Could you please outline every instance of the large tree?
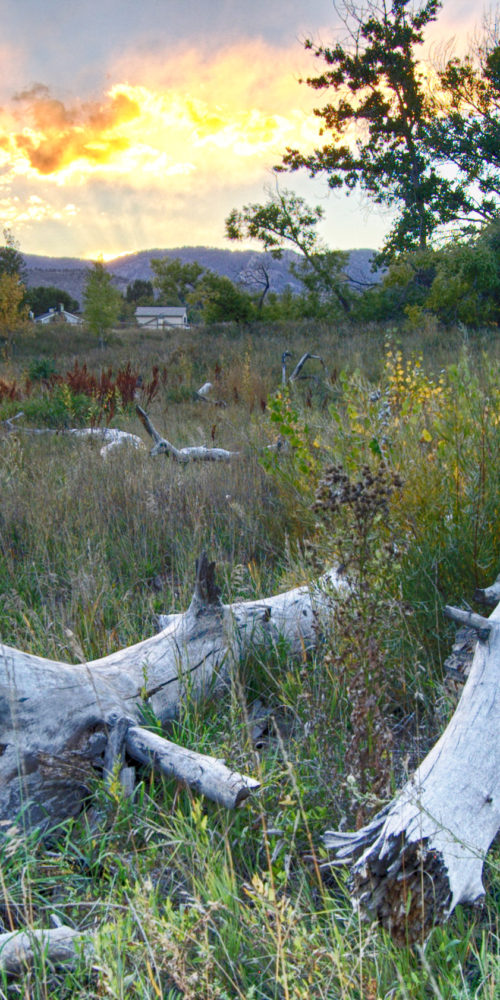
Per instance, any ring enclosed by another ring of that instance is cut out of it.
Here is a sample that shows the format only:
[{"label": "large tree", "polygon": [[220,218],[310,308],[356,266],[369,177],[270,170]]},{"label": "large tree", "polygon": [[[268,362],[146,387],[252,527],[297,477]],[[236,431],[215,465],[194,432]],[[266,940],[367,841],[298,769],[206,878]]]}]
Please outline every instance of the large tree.
[{"label": "large tree", "polygon": [[135,305],[150,305],[154,304],[154,291],[152,281],[138,278],[127,286],[126,295],[125,296],[127,303]]},{"label": "large tree", "polygon": [[151,260],[151,267],[154,273],[153,286],[159,290],[161,304],[170,306],[181,305],[188,305],[189,301],[188,297],[194,290],[197,284],[204,273],[205,269],[195,261],[183,263],[181,258],[164,258]]},{"label": "large tree", "polygon": [[302,198],[291,191],[278,189],[270,194],[266,204],[254,203],[243,206],[241,210],[233,209],[226,220],[226,235],[232,241],[257,240],[272,256],[280,258],[286,248],[299,252],[301,260],[295,267],[292,263],[290,269],[303,283],[309,292],[314,291],[320,296],[334,298],[345,313],[350,311],[350,302],[344,270],[347,260],[347,254],[337,251],[328,251],[318,236],[317,227],[323,216],[323,211],[320,206],[311,207]]},{"label": "large tree", "polygon": [[207,270],[188,298],[195,314],[199,313],[204,323],[235,322],[249,322],[255,314],[255,307],[251,294],[236,285],[226,276]]},{"label": "large tree", "polygon": [[329,141],[308,155],[289,147],[283,161],[283,169],[295,170],[305,167],[312,176],[325,172],[330,188],[361,189],[374,202],[394,210],[397,218],[383,248],[386,259],[408,250],[425,249],[434,233],[470,207],[466,186],[459,177],[452,179],[439,169],[434,152],[429,146],[428,129],[435,107],[426,72],[418,59],[426,26],[437,18],[441,0],[416,3],[411,0],[369,0],[365,6],[346,1],[337,8],[345,28],[344,36],[330,47],[307,41],[306,45],[325,66],[320,73],[307,79],[307,84],[319,92],[328,92],[329,99],[314,112],[321,121],[322,134],[329,134]]}]

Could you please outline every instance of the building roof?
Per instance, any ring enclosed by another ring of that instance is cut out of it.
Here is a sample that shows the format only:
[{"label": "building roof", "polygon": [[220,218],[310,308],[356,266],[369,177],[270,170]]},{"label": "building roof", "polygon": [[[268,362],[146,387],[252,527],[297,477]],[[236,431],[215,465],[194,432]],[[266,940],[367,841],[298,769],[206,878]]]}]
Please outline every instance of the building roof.
[{"label": "building roof", "polygon": [[67,320],[79,323],[83,323],[82,317],[79,316],[64,309],[56,309],[52,308],[47,312],[39,315],[33,318],[36,323],[42,322],[42,323],[63,318]]},{"label": "building roof", "polygon": [[177,316],[186,314],[187,311],[185,306],[138,306],[135,312],[136,316],[167,317]]}]

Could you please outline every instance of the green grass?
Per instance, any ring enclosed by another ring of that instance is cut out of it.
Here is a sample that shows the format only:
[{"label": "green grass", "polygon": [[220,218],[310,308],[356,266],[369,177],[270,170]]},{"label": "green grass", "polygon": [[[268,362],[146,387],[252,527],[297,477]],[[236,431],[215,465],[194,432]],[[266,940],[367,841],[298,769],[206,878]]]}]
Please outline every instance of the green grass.
[{"label": "green grass", "polygon": [[[262,596],[315,577],[332,561],[345,564],[354,590],[339,607],[336,627],[309,660],[293,661],[283,643],[258,649],[235,668],[232,690],[203,704],[188,703],[170,731],[172,738],[260,777],[263,790],[234,814],[196,798],[173,783],[142,773],[133,802],[97,784],[91,799],[101,820],[95,829],[86,812],[43,839],[6,827],[0,841],[0,919],[5,927],[48,926],[52,915],[94,936],[96,957],[69,971],[54,970],[43,960],[17,981],[0,980],[0,998],[167,998],[171,1000],[303,1000],[407,1000],[494,1000],[500,972],[500,882],[498,849],[492,849],[485,866],[486,902],[483,910],[459,909],[445,927],[434,929],[424,949],[397,949],[380,929],[362,921],[352,908],[345,873],[319,877],[323,829],[366,819],[395,789],[445,724],[454,704],[442,677],[454,630],[442,617],[442,605],[471,599],[475,586],[488,586],[498,571],[500,550],[498,336],[489,330],[466,339],[463,330],[391,335],[399,360],[387,360],[384,330],[337,330],[298,324],[251,331],[223,328],[172,336],[120,330],[104,350],[87,345],[81,333],[42,331],[36,343],[19,344],[14,357],[0,367],[0,380],[17,380],[44,357],[65,373],[77,358],[93,371],[127,364],[147,374],[156,363],[169,373],[151,407],[153,423],[177,446],[212,443],[242,451],[241,463],[182,467],[125,447],[103,460],[95,444],[57,436],[0,435],[0,636],[6,644],[60,660],[98,657],[151,634],[156,613],[186,609],[191,596],[195,559],[204,548],[215,561],[224,601]],[[287,346],[297,359],[307,348],[322,355],[334,379],[298,385],[264,412],[261,404],[280,387],[280,354]],[[353,484],[360,483],[358,503],[333,499],[312,510],[315,493],[330,465],[340,465]],[[26,425],[36,426],[42,405],[50,423],[51,392],[40,383],[33,391],[33,412],[20,400],[0,399],[0,419],[24,408]],[[379,508],[369,480],[381,466],[404,481]],[[272,711],[258,746],[251,740],[252,706],[257,699]],[[193,401],[194,390],[209,379],[229,405],[224,409]],[[266,459],[263,448],[280,433],[294,444],[290,454]],[[116,416],[115,425],[146,437],[131,407]],[[424,351],[422,367],[411,355]]]}]

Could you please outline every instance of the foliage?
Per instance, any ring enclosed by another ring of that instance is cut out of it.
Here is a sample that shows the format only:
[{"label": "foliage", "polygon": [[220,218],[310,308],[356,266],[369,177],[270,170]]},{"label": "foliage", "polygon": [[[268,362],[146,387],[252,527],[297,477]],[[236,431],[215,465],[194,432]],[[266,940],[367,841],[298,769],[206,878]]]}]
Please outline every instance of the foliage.
[{"label": "foliage", "polygon": [[16,408],[9,404],[22,401],[24,417],[28,422],[58,429],[86,425],[97,426],[103,422],[109,426],[116,416],[122,416],[125,410],[133,406],[138,395],[143,406],[148,407],[159,392],[160,385],[165,386],[168,376],[165,367],[162,371],[154,364],[149,380],[141,379],[129,362],[113,374],[112,367],[104,368],[97,374],[90,371],[85,363],[74,362],[74,366],[63,375],[59,374],[53,361],[44,358],[31,361],[23,386],[15,381],[0,380],[0,411],[5,418],[12,416]]},{"label": "foliage", "polygon": [[[451,61],[441,77],[437,96],[432,93],[426,72],[417,55],[427,26],[437,18],[441,0],[429,0],[415,5],[411,0],[391,0],[381,5],[371,2],[364,6],[344,3],[338,10],[346,30],[346,38],[331,46],[316,45],[309,39],[305,45],[326,66],[321,74],[307,78],[307,84],[317,91],[331,90],[330,100],[314,111],[331,141],[309,155],[289,148],[283,160],[284,169],[295,170],[305,167],[312,176],[325,172],[330,188],[362,189],[375,204],[387,206],[397,213],[396,221],[384,245],[382,259],[389,260],[401,253],[426,248],[434,235],[465,216],[477,213],[478,207],[473,188],[478,179],[484,193],[491,194],[498,147],[496,57],[493,53],[480,73],[472,74],[470,62]],[[464,90],[473,90],[492,116],[478,115],[471,96],[466,111]],[[448,169],[451,162],[460,164],[458,176]],[[441,101],[441,120],[436,120],[436,103]],[[490,151],[485,163],[481,158],[486,148]],[[495,209],[490,197],[489,214]]]},{"label": "foliage", "polygon": [[380,287],[367,293],[356,302],[356,315],[382,319],[398,318],[405,314],[411,323],[418,326],[426,315],[432,315],[445,326],[459,322],[475,328],[489,324],[497,325],[500,318],[500,252],[499,225],[493,222],[474,238],[454,241],[437,250],[429,249],[402,256],[390,266]]},{"label": "foliage", "polygon": [[440,83],[446,99],[440,101],[436,94],[436,113],[430,125],[429,136],[437,161],[453,165],[467,187],[470,210],[466,220],[467,227],[473,230],[498,217],[500,189],[499,180],[500,154],[500,49],[497,24],[492,17],[490,21],[486,20],[485,30],[475,49],[464,58],[452,57],[440,72]]},{"label": "foliage", "polygon": [[23,303],[25,292],[25,288],[20,282],[17,274],[10,275],[6,271],[0,275],[0,328],[7,330],[10,328],[14,328],[27,317],[27,310]]},{"label": "foliage", "polygon": [[154,291],[152,281],[141,279],[135,279],[132,283],[128,284],[125,297],[127,302],[136,305],[150,305],[154,304]]},{"label": "foliage", "polygon": [[61,304],[66,311],[73,313],[78,312],[79,308],[79,303],[67,292],[54,286],[35,286],[28,289],[26,296],[30,309],[36,317],[49,311],[49,309],[57,309]]},{"label": "foliage", "polygon": [[272,256],[280,257],[287,246],[299,251],[304,261],[297,267],[292,269],[309,291],[335,299],[346,313],[350,308],[343,269],[348,256],[340,251],[327,251],[318,236],[316,228],[323,215],[323,210],[318,206],[312,208],[300,197],[290,191],[277,189],[264,205],[255,203],[244,206],[241,210],[233,209],[226,221],[226,235],[232,240],[257,239]]},{"label": "foliage", "polygon": [[4,246],[0,247],[0,276],[5,274],[11,277],[17,277],[20,281],[24,281],[25,271],[25,263],[19,249],[19,245],[12,233],[8,228],[4,228],[3,232],[4,238]]},{"label": "foliage", "polygon": [[94,262],[93,269],[88,274],[84,292],[84,317],[90,329],[99,339],[101,346],[105,336],[117,321],[120,312],[122,297],[118,291],[112,284],[112,277],[106,272],[102,260]]},{"label": "foliage", "polygon": [[155,276],[153,280],[154,287],[159,290],[161,304],[173,306],[178,305],[188,306],[188,297],[195,289],[205,270],[197,262],[183,263],[180,258],[170,258],[166,257],[161,259],[151,259],[151,267]]},{"label": "foliage", "polygon": [[447,325],[459,322],[476,327],[490,323],[498,325],[500,318],[500,224],[496,222],[490,225],[473,241],[452,243],[438,254],[435,276],[423,306]]},{"label": "foliage", "polygon": [[238,287],[228,278],[207,270],[196,284],[196,288],[188,296],[188,301],[192,308],[194,317],[201,316],[203,322],[207,324],[221,322],[247,322],[255,315],[255,307],[251,295],[243,289]]},{"label": "foliage", "polygon": [[0,335],[5,338],[7,349],[7,356],[11,353],[13,345],[18,339],[21,333],[25,334],[32,332],[28,320],[28,310],[24,303],[25,297],[25,289],[17,273],[10,274],[5,270],[0,276]]}]

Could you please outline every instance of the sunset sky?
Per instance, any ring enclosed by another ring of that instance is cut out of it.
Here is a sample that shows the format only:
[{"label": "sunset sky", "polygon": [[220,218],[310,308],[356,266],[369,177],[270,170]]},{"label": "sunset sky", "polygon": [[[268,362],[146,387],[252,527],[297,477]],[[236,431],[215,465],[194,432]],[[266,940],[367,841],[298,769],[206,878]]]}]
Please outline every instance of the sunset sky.
[{"label": "sunset sky", "polygon": [[[3,70],[0,83],[0,225],[9,227],[25,252],[107,259],[133,250],[186,245],[232,246],[224,240],[224,220],[230,209],[265,197],[264,186],[274,184],[272,171],[286,145],[311,149],[317,139],[317,126],[311,112],[319,96],[297,82],[301,74],[314,73],[318,65],[300,42],[307,36],[326,42],[332,40],[338,19],[330,0],[117,0],[0,0],[0,53]],[[332,248],[378,247],[391,221],[354,197],[328,193],[326,181],[293,175],[279,181],[325,209],[323,233]],[[460,50],[481,14],[472,0],[445,0],[439,20],[428,37],[431,45],[454,36]]]}]

